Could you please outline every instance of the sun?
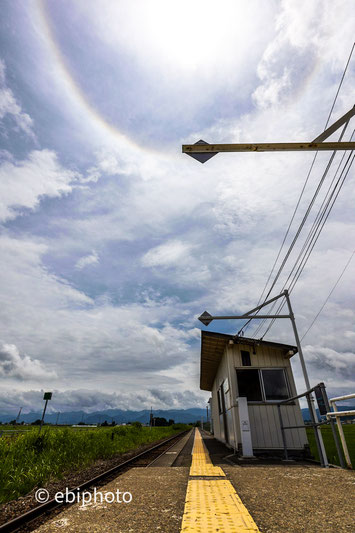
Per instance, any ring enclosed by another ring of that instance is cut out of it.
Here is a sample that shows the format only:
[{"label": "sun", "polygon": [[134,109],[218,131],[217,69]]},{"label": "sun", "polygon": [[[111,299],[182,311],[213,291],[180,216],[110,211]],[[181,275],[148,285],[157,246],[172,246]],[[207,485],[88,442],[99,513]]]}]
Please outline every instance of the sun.
[{"label": "sun", "polygon": [[199,69],[204,70],[217,66],[231,66],[239,62],[244,62],[253,51],[246,48],[257,39],[266,18],[263,5],[255,0],[222,0],[218,3],[211,0],[180,0],[176,1],[164,0],[142,0],[113,2],[109,0],[103,0],[99,3],[92,2],[76,4],[81,10],[84,17],[88,17],[96,30],[97,35],[113,48],[118,46],[117,50],[125,49],[133,54],[136,60],[146,62],[148,67],[154,65],[182,72]]}]

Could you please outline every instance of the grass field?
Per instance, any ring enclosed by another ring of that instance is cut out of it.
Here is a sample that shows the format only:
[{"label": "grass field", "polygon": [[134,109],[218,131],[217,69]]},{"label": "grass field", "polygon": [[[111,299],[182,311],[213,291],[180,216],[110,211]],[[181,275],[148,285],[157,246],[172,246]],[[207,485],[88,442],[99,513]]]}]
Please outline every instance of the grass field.
[{"label": "grass field", "polygon": [[69,472],[86,466],[98,459],[105,459],[135,449],[144,444],[150,443],[170,436],[189,427],[178,424],[173,426],[148,428],[149,427],[120,426],[81,431],[76,431],[70,428],[61,429],[45,427],[40,435],[38,426],[14,437],[0,439],[0,477],[2,481],[0,487],[0,504],[26,494],[36,486],[41,487],[50,480],[59,479]]},{"label": "grass field", "polygon": [[[336,451],[336,447],[334,441],[331,428],[330,426],[325,426],[321,428],[324,444],[326,449],[328,460],[331,464],[340,465],[339,459]],[[342,425],[351,460],[353,466],[355,469],[355,425],[346,425]],[[319,457],[315,440],[313,428],[307,428],[307,434],[311,450],[311,452],[318,461]]]}]

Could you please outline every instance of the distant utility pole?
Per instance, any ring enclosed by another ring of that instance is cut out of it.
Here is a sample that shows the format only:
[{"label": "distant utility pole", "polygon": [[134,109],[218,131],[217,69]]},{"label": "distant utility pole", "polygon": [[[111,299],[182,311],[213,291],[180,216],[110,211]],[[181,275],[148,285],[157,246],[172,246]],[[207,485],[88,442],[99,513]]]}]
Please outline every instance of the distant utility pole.
[{"label": "distant utility pole", "polygon": [[182,152],[187,154],[202,163],[204,163],[219,152],[258,152],[291,151],[318,151],[351,150],[355,150],[355,142],[322,142],[327,138],[344,124],[347,125],[352,116],[355,114],[355,106],[311,142],[275,143],[260,143],[254,144],[250,143],[238,144],[210,144],[202,140],[199,141],[194,144],[182,145]]},{"label": "distant utility pole", "polygon": [[150,429],[152,428],[153,424],[153,416],[152,407],[151,405],[150,418]]},{"label": "distant utility pole", "polygon": [[55,425],[59,425],[58,424],[59,417],[61,413],[59,411],[57,414],[56,421]]},{"label": "distant utility pole", "polygon": [[17,416],[15,423],[17,424],[19,420],[21,414],[22,408],[23,407],[21,407]]}]

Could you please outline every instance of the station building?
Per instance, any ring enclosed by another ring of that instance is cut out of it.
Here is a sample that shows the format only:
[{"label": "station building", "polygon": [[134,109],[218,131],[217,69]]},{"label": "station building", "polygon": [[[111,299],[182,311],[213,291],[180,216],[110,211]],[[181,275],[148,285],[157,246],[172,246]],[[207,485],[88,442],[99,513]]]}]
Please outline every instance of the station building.
[{"label": "station building", "polygon": [[[213,332],[201,331],[201,360],[200,389],[212,392],[210,406],[212,429],[215,437],[241,455],[250,456],[267,453],[277,455],[283,452],[283,443],[277,403],[297,395],[290,359],[297,351],[297,347],[273,342],[263,341]],[[288,451],[297,455],[308,454],[308,441],[304,427],[285,430],[286,443]],[[300,426],[304,424],[298,400],[280,406],[284,426]]]}]

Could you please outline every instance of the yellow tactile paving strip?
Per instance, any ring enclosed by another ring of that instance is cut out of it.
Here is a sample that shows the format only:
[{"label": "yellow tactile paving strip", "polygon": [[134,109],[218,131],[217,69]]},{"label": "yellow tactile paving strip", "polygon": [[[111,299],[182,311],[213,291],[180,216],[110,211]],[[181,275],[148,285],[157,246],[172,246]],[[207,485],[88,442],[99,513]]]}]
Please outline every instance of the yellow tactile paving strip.
[{"label": "yellow tactile paving strip", "polygon": [[[184,513],[181,529],[182,533],[210,533],[214,532],[225,533],[260,533],[258,527],[238,496],[229,480],[225,479],[190,479],[188,483]],[[208,453],[205,447],[199,431],[195,429],[195,438],[190,476],[226,476],[221,468],[213,466]]]},{"label": "yellow tactile paving strip", "polygon": [[195,435],[191,466],[190,469],[190,476],[225,476],[225,474],[221,468],[213,465],[211,461],[208,453],[203,442],[203,440],[199,431],[195,430]]}]

